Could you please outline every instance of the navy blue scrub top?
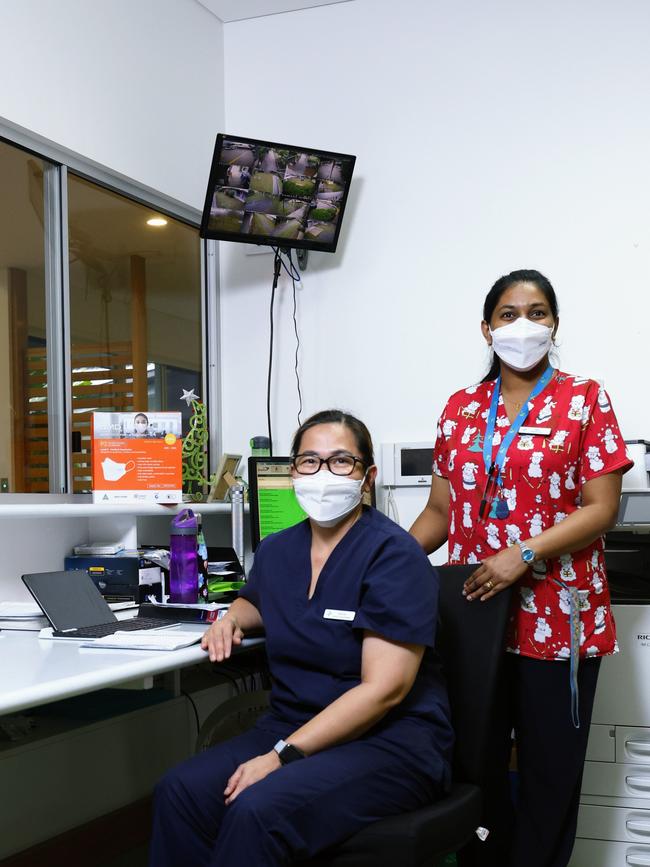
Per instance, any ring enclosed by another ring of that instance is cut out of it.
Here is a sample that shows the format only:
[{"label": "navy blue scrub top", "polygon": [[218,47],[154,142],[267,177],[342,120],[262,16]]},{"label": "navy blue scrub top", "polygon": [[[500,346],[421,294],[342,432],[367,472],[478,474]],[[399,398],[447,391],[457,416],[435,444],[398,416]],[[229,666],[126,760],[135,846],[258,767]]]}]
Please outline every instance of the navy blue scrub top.
[{"label": "navy blue scrub top", "polygon": [[375,729],[386,733],[393,723],[409,720],[433,734],[437,751],[449,758],[452,740],[446,688],[433,650],[438,612],[438,575],[415,538],[374,508],[364,508],[362,515],[333,550],[320,573],[313,597],[308,598],[311,575],[311,526],[307,520],[261,541],[247,583],[238,594],[254,605],[261,614],[266,632],[266,646],[272,682],[270,715],[265,718],[265,728],[275,726],[283,736],[295,730],[352,687],[360,684],[363,630],[369,630],[388,639],[427,647],[414,685],[404,701],[385,716]]}]

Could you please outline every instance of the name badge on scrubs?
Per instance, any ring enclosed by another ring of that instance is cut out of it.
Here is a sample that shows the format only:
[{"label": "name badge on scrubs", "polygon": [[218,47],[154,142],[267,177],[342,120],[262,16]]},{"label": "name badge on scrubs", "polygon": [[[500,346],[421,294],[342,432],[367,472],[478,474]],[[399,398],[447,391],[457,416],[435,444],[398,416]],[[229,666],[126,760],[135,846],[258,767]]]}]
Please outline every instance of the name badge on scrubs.
[{"label": "name badge on scrubs", "polygon": [[551,433],[551,427],[527,426],[521,426],[518,432],[519,435],[536,435],[549,436]]},{"label": "name badge on scrubs", "polygon": [[332,609],[325,609],[323,617],[325,619],[344,621],[350,621],[354,620],[356,613],[355,611]]}]

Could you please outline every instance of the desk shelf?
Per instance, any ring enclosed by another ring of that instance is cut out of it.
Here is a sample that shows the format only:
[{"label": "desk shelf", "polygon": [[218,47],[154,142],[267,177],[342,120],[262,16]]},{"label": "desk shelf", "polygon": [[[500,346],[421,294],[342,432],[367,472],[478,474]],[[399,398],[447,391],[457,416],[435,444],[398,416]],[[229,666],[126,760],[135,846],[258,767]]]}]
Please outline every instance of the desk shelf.
[{"label": "desk shelf", "polygon": [[[191,508],[202,515],[230,515],[232,505],[228,502],[202,503],[187,503],[168,505],[150,503],[142,504],[104,504],[92,503],[90,496],[80,495],[76,496],[54,495],[43,496],[15,495],[0,495],[0,518],[73,518],[77,517],[96,518],[104,518],[112,516],[126,516],[170,517],[187,508]],[[245,511],[248,511],[248,504],[245,504]]]},{"label": "desk shelf", "polygon": [[142,545],[168,545],[170,520],[184,508],[191,508],[202,515],[207,545],[226,546],[231,544],[231,504],[222,502],[163,505],[151,503],[143,504],[93,504],[90,495],[38,495],[0,494],[0,549],[4,553],[0,571],[0,600],[26,600],[30,596],[20,580],[21,574],[61,570],[65,559],[75,545],[106,541],[120,543],[127,549],[134,549]]}]

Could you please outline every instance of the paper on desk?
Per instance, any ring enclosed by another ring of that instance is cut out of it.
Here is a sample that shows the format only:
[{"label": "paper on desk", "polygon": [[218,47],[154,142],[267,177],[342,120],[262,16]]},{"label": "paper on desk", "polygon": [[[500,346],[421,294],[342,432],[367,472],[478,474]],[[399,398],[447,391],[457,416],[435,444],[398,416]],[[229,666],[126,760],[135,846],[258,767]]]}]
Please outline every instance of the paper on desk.
[{"label": "paper on desk", "polygon": [[169,603],[167,595],[165,598],[166,601],[158,601],[153,595],[149,595],[146,600],[153,605],[159,607],[174,609],[178,608],[183,609],[203,610],[212,611],[230,607],[230,603],[219,603],[215,602],[207,603]]},{"label": "paper on desk", "polygon": [[136,630],[132,631],[119,631],[107,636],[90,640],[81,644],[82,648],[105,649],[140,650],[175,650],[197,643],[201,640],[202,634],[195,631],[169,630],[160,631],[156,630]]},{"label": "paper on desk", "polygon": [[126,610],[139,607],[139,602],[132,600],[124,600],[126,601],[114,602],[109,602],[108,604],[112,611],[119,611]]},{"label": "paper on desk", "polygon": [[5,619],[29,619],[41,616],[44,614],[39,605],[33,601],[6,601],[0,603],[0,618]]}]

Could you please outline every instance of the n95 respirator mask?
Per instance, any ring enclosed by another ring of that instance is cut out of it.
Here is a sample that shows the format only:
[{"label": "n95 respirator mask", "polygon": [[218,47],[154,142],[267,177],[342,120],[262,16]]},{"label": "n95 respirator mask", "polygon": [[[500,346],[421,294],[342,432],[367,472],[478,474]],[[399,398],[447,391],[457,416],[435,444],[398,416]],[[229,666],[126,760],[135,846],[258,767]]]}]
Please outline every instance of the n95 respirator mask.
[{"label": "n95 respirator mask", "polygon": [[514,322],[489,331],[492,338],[492,347],[495,353],[502,361],[515,370],[523,372],[530,370],[541,361],[551,348],[553,329],[542,324],[533,322],[524,317],[519,317]]},{"label": "n95 respirator mask", "polygon": [[321,470],[314,474],[293,479],[293,486],[299,505],[316,524],[323,527],[331,527],[336,525],[360,504],[362,496],[362,486],[365,479],[352,479],[348,477],[336,475],[326,470]]}]

